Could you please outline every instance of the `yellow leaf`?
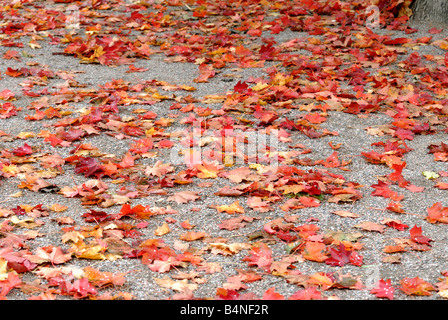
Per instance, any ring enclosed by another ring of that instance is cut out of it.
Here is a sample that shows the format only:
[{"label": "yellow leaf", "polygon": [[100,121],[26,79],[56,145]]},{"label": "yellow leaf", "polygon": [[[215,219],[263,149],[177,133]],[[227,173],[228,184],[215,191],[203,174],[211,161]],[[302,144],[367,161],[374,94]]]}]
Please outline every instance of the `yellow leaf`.
[{"label": "yellow leaf", "polygon": [[103,253],[107,249],[102,245],[98,244],[97,246],[94,241],[92,245],[91,244],[87,245],[82,241],[75,243],[70,249],[69,252],[73,254],[78,258],[91,259],[98,260],[102,260],[106,259],[106,257]]},{"label": "yellow leaf", "polygon": [[163,225],[158,227],[155,231],[155,235],[160,236],[164,235],[170,232],[171,231],[168,225],[166,224],[168,223],[164,223]]},{"label": "yellow leaf", "polygon": [[49,209],[55,212],[62,212],[64,211],[69,207],[61,205],[56,203],[57,204],[53,204]]},{"label": "yellow leaf", "polygon": [[17,136],[17,138],[24,139],[34,137],[36,136],[35,133],[31,132],[20,132]]},{"label": "yellow leaf", "polygon": [[254,91],[260,91],[270,86],[269,85],[269,84],[264,83],[266,84],[264,84],[260,82],[259,81],[256,85],[251,88]]},{"label": "yellow leaf", "polygon": [[226,205],[222,205],[217,207],[218,212],[225,212],[230,214],[239,213],[243,213],[245,212],[243,207],[239,204],[239,201],[234,201],[230,206]]},{"label": "yellow leaf", "polygon": [[433,42],[432,41],[432,45],[436,46],[444,50],[448,50],[448,41],[444,40],[437,40]]},{"label": "yellow leaf", "polygon": [[2,258],[0,258],[0,281],[6,280],[8,277],[8,269],[7,267],[8,261]]},{"label": "yellow leaf", "polygon": [[221,170],[222,166],[219,166],[212,163],[204,163],[204,165],[199,164],[195,166],[196,169],[200,171],[197,176],[198,176],[198,178],[204,179],[213,178],[213,179],[218,177],[217,173]]},{"label": "yellow leaf", "polygon": [[16,165],[12,164],[10,165],[4,165],[1,170],[4,174],[5,177],[11,177],[16,176],[16,174],[20,172],[20,170]]},{"label": "yellow leaf", "polygon": [[62,243],[66,243],[70,241],[74,242],[72,243],[77,243],[85,238],[80,231],[69,231],[64,234],[61,239],[62,241]]}]

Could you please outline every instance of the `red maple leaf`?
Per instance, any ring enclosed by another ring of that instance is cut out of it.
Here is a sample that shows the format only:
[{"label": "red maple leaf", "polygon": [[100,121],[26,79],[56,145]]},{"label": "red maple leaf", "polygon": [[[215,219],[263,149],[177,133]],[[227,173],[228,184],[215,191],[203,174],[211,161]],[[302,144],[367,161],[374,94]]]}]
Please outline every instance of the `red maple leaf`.
[{"label": "red maple leaf", "polygon": [[363,256],[359,255],[358,252],[354,251],[352,251],[350,255],[350,264],[357,266],[362,266],[363,264]]},{"label": "red maple leaf", "polygon": [[381,298],[388,298],[388,299],[393,301],[395,288],[391,285],[391,280],[389,279],[386,280],[380,279],[377,284],[376,288],[371,289],[370,293],[375,294],[376,297]]},{"label": "red maple leaf", "polygon": [[0,119],[5,119],[17,115],[17,110],[18,110],[12,103],[8,102],[5,103],[1,104],[0,105]]},{"label": "red maple leaf", "polygon": [[240,296],[240,294],[235,290],[228,289],[222,288],[217,288],[216,292],[216,296],[217,300],[237,300]]},{"label": "red maple leaf", "polygon": [[388,226],[398,230],[401,231],[402,231],[408,228],[409,226],[405,224],[401,223],[401,221],[400,220],[388,219],[384,219],[381,223],[388,225]]},{"label": "red maple leaf", "polygon": [[102,166],[93,158],[87,157],[79,157],[79,162],[75,167],[74,171],[79,174],[80,173],[84,173],[85,177],[89,177],[93,176],[98,177],[102,175],[103,175],[104,171]]},{"label": "red maple leaf", "polygon": [[309,197],[303,196],[298,199],[301,204],[307,207],[318,207],[320,206],[320,202],[316,199],[312,197]]},{"label": "red maple leaf", "polygon": [[390,189],[389,188],[389,184],[386,183],[382,181],[378,181],[378,184],[372,185],[371,186],[371,187],[377,189],[370,194],[373,196],[380,196],[385,198],[389,198],[395,201],[399,201],[403,199],[405,197],[402,195],[400,195],[396,192]]},{"label": "red maple leaf", "polygon": [[281,294],[280,294],[277,292],[275,292],[275,287],[272,287],[268,289],[264,292],[262,299],[265,300],[283,300],[286,298]]},{"label": "red maple leaf", "polygon": [[15,149],[12,150],[12,153],[17,156],[24,156],[32,154],[32,150],[30,146],[26,143],[25,143],[23,147],[19,147]]},{"label": "red maple leaf", "polygon": [[233,90],[238,93],[245,93],[247,90],[249,86],[246,82],[242,82],[240,81],[235,85]]},{"label": "red maple leaf", "polygon": [[208,82],[208,79],[214,76],[215,75],[215,71],[213,67],[213,66],[203,63],[200,65],[199,66],[199,71],[200,75],[196,78],[193,81],[196,83]]},{"label": "red maple leaf", "polygon": [[242,261],[247,261],[249,262],[248,266],[257,266],[262,269],[268,272],[273,261],[273,259],[271,255],[272,253],[271,249],[265,244],[263,243],[258,243],[254,245],[249,253],[249,256],[244,257]]},{"label": "red maple leaf", "polygon": [[9,272],[7,277],[5,280],[1,280],[0,283],[0,290],[1,288],[0,295],[0,299],[5,296],[14,288],[20,285],[22,282],[18,274],[13,272]]},{"label": "red maple leaf", "polygon": [[85,220],[87,222],[92,222],[99,223],[103,221],[106,221],[111,219],[111,215],[110,215],[103,211],[96,211],[92,209],[90,211],[83,214],[82,216]]},{"label": "red maple leaf", "polygon": [[436,203],[434,203],[431,207],[427,209],[428,215],[426,218],[426,220],[432,223],[440,222],[443,223],[448,223],[448,207],[443,207],[440,201]]},{"label": "red maple leaf", "polygon": [[341,242],[339,245],[339,250],[332,248],[329,249],[330,257],[324,261],[326,262],[324,263],[334,266],[343,266],[346,264],[350,263],[350,258],[352,251],[350,250],[346,250],[346,249],[345,245]]},{"label": "red maple leaf", "polygon": [[77,279],[72,282],[70,278],[66,279],[60,276],[49,279],[49,286],[58,286],[62,295],[70,295],[77,299],[85,298],[90,295],[96,295],[97,291],[89,281],[85,278]]},{"label": "red maple leaf", "polygon": [[406,166],[407,165],[406,162],[401,163],[403,164],[394,164],[392,165],[392,169],[395,170],[394,172],[388,175],[388,178],[393,182],[398,182],[398,183],[400,187],[404,187],[408,185],[409,183],[410,182],[406,181],[402,175],[402,171]]},{"label": "red maple leaf", "polygon": [[321,300],[322,296],[321,292],[316,289],[316,287],[312,286],[307,288],[298,290],[294,294],[290,296],[289,300]]},{"label": "red maple leaf", "polygon": [[433,241],[433,240],[423,235],[422,234],[422,228],[415,225],[414,226],[411,230],[410,228],[410,234],[411,240],[412,240],[420,244],[425,244],[431,246],[429,243],[429,242]]},{"label": "red maple leaf", "polygon": [[401,287],[398,289],[402,290],[405,294],[410,295],[427,296],[432,295],[430,291],[434,291],[435,287],[431,284],[418,277],[410,278],[407,277],[401,280],[400,281]]}]

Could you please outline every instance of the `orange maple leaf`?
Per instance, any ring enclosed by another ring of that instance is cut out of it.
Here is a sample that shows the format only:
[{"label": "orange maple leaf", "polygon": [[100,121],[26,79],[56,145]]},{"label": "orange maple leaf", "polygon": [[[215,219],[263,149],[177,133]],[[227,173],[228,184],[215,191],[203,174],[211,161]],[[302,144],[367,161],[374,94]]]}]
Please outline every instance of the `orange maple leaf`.
[{"label": "orange maple leaf", "polygon": [[244,208],[240,205],[238,200],[229,205],[225,205],[217,206],[216,208],[218,212],[225,212],[230,214],[239,213],[245,213]]},{"label": "orange maple leaf", "polygon": [[198,164],[194,166],[198,171],[199,169],[199,173],[197,174],[198,178],[204,179],[213,178],[213,179],[218,177],[218,173],[222,170],[222,166],[212,163],[204,162],[204,164]]},{"label": "orange maple leaf", "polygon": [[321,262],[325,261],[328,257],[327,253],[326,246],[324,243],[318,242],[307,241],[303,250],[302,255],[306,260]]}]

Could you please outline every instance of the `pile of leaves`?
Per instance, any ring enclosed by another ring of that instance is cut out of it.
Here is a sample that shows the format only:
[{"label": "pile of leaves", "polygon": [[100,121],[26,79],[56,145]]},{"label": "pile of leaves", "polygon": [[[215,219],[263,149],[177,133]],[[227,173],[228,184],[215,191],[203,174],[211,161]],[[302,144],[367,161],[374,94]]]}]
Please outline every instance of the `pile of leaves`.
[{"label": "pile of leaves", "polygon": [[[363,277],[344,271],[370,267],[363,239],[393,230],[402,234],[383,247],[382,264],[400,264],[402,255],[430,252],[434,241],[424,232],[423,224],[448,224],[448,209],[441,201],[433,204],[415,225],[406,225],[396,215],[406,215],[404,191],[414,193],[426,192],[424,187],[415,185],[405,173],[407,154],[414,151],[406,144],[421,135],[448,134],[447,66],[448,55],[421,55],[415,48],[431,45],[446,51],[448,47],[446,40],[433,41],[431,36],[414,39],[411,35],[418,31],[408,25],[410,1],[379,1],[381,30],[404,33],[410,37],[393,37],[365,27],[370,1],[261,0],[227,1],[212,0],[164,1],[45,1],[19,0],[11,3],[2,1],[1,14],[2,79],[19,79],[21,88],[0,89],[0,122],[13,123],[14,119],[41,123],[41,130],[16,133],[0,130],[0,185],[18,190],[6,196],[0,209],[0,298],[24,296],[30,299],[82,298],[95,299],[135,299],[126,287],[133,272],[113,272],[96,269],[97,261],[138,260],[141,266],[149,269],[156,284],[167,291],[170,299],[336,299],[338,290],[364,290],[372,297],[393,299],[395,294],[448,297],[448,273],[441,269],[438,281],[402,276],[398,282],[380,277],[370,286]],[[303,156],[313,151],[299,141],[339,136],[323,126],[336,111],[362,119],[381,113],[390,117],[389,124],[365,129],[380,140],[356,156],[389,172],[369,187],[346,178],[352,163],[343,156],[343,146],[330,143],[332,155],[313,159]],[[195,64],[198,68],[189,85],[175,84],[155,79],[132,82],[118,79],[93,87],[76,81],[76,72],[34,62],[31,55],[46,46],[61,48],[54,55],[86,64],[99,64],[105,69],[126,65],[126,73],[140,73],[148,70],[135,64],[162,54],[166,62]],[[354,205],[366,197],[381,197],[387,200],[382,221],[363,221],[350,225],[355,231],[325,230],[318,219],[303,219],[300,212],[329,204],[345,206],[330,213],[345,218],[349,224],[360,215],[344,205]],[[201,84],[212,84],[229,71],[262,68],[264,76],[239,79],[228,91],[198,98],[194,93]],[[209,297],[195,295],[199,287],[208,285],[209,278],[223,272],[224,259],[239,265]],[[177,221],[177,213],[200,215],[203,208],[216,211],[213,233],[206,225],[191,225],[189,220]],[[250,285],[271,277],[297,287],[291,295],[272,286],[261,295],[251,292]],[[261,134],[278,139],[277,148],[265,146],[255,155],[242,150],[249,147],[248,135]],[[100,138],[126,142],[127,151],[119,155],[104,152],[89,141]],[[448,162],[448,145],[442,141],[426,146],[437,162]],[[448,173],[427,171],[422,174],[440,190],[448,190],[448,183],[441,181]],[[30,194],[55,195],[52,205],[21,202]],[[56,229],[58,243],[40,245],[48,235],[40,231],[50,224]],[[86,210],[71,214],[69,206],[61,205],[62,200],[82,205]],[[295,32],[299,36],[283,42],[275,37],[283,32]],[[310,266],[318,264],[329,271],[308,272]],[[199,205],[205,197],[213,197],[214,205]],[[163,115],[153,111],[160,105],[169,106]],[[183,160],[178,165],[171,162],[173,153]],[[151,231],[152,221],[164,221]],[[79,267],[84,260],[93,261],[89,266]],[[161,197],[160,206],[150,199]],[[429,33],[436,34],[442,31],[434,28]],[[75,11],[77,26],[72,26]],[[189,161],[197,155],[200,161]]]}]

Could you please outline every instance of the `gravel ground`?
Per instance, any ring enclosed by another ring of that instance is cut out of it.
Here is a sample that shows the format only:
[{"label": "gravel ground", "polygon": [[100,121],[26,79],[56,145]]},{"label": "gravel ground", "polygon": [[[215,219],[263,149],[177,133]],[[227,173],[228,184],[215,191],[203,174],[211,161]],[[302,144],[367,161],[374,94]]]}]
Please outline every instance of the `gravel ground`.
[{"label": "gravel ground", "polygon": [[[366,129],[390,124],[392,117],[379,112],[361,116],[330,110],[327,120],[321,127],[339,134],[312,139],[302,134],[293,134],[293,144],[301,143],[312,152],[303,156],[314,160],[325,159],[335,151],[328,144],[340,144],[339,159],[352,162],[347,166],[350,171],[335,169],[331,171],[361,185],[362,198],[354,203],[330,203],[324,200],[318,208],[305,208],[291,213],[298,216],[297,224],[316,223],[322,230],[349,233],[360,232],[354,225],[366,221],[379,223],[383,218],[399,219],[408,226],[421,226],[424,235],[433,240],[430,251],[411,251],[400,254],[401,263],[386,263],[381,260],[386,255],[381,251],[386,245],[393,244],[392,239],[407,236],[408,232],[387,228],[384,233],[362,231],[362,237],[364,264],[360,267],[348,265],[339,268],[316,262],[300,261],[294,263],[297,269],[309,275],[319,272],[339,272],[361,278],[366,287],[381,279],[390,279],[397,287],[401,279],[418,277],[435,285],[442,279],[441,271],[448,270],[447,225],[426,222],[427,209],[437,202],[447,205],[447,191],[432,187],[439,181],[448,182],[446,177],[428,181],[421,171],[447,171],[446,163],[433,161],[433,155],[428,154],[428,146],[448,139],[443,131],[433,135],[416,135],[414,139],[405,143],[413,150],[403,157],[407,164],[402,175],[414,185],[425,188],[424,192],[414,193],[403,188],[391,188],[404,195],[403,208],[408,214],[387,213],[388,198],[370,196],[372,185],[378,183],[378,178],[391,173],[390,168],[369,163],[360,154],[372,150],[371,143],[388,140],[388,136],[375,136]],[[197,90],[192,92],[178,91],[173,92],[180,97],[190,95],[198,100],[195,105],[220,110],[221,103],[205,104],[201,100],[210,95],[223,95],[232,91],[238,81],[266,76],[266,68],[276,63],[268,61],[264,68],[224,68],[206,83],[192,82],[199,74],[197,65],[190,63],[171,63],[163,53],[154,54],[148,59],[137,59],[133,65],[138,68],[148,68],[146,72],[126,73],[128,66],[109,67],[98,64],[80,64],[78,58],[57,54],[64,50],[65,45],[51,45],[46,41],[39,41],[40,49],[22,48],[33,57],[22,56],[20,61],[1,59],[0,91],[9,88],[18,98],[13,104],[24,109],[16,116],[0,120],[0,129],[13,138],[22,132],[38,133],[42,130],[55,130],[50,126],[60,119],[46,119],[39,121],[27,121],[24,116],[35,112],[26,108],[39,98],[27,97],[21,93],[23,77],[16,78],[4,75],[7,68],[18,69],[33,61],[54,71],[76,72],[73,77],[78,83],[97,90],[113,80],[122,79],[134,85],[142,81],[158,80],[177,85],[194,86]],[[175,209],[177,214],[152,216],[148,221],[148,225],[142,229],[144,239],[156,238],[154,231],[169,219],[171,232],[160,237],[171,247],[187,245],[190,251],[200,250],[206,245],[203,241],[181,242],[178,237],[185,232],[178,224],[188,219],[195,231],[205,232],[216,238],[229,239],[229,243],[250,243],[247,236],[261,229],[268,221],[285,216],[285,212],[277,206],[271,211],[263,213],[252,211],[241,198],[247,216],[258,218],[244,228],[234,231],[220,230],[217,224],[231,216],[225,213],[217,213],[213,205],[231,204],[236,198],[214,196],[215,192],[228,183],[226,178],[216,178],[208,188],[200,185],[200,179],[195,178],[195,183],[168,190],[169,194],[180,191],[199,191],[201,196],[199,200],[183,204],[167,201],[167,195],[154,195],[130,200],[133,207],[138,204]],[[198,272],[190,265],[186,268],[163,273],[152,271],[138,259],[96,260],[74,258],[63,265],[74,270],[90,266],[105,272],[126,273],[126,282],[118,288],[109,288],[110,292],[129,292],[137,300],[159,300],[171,298],[177,292],[167,285],[167,279],[186,282],[195,287],[194,298],[214,298],[217,292],[239,269],[250,270],[243,258],[249,253],[247,249],[230,256],[215,255],[205,251],[201,256],[208,263],[217,262],[223,269],[217,273]],[[49,216],[38,218],[44,222],[37,230],[42,235],[27,241],[31,251],[37,248],[52,245],[68,249],[69,245],[61,243],[62,227],[54,220],[61,217],[71,217],[78,226],[87,225],[81,215],[89,210],[99,208],[82,206],[80,199],[67,198],[57,193],[34,192],[16,187],[23,179],[19,176],[1,180],[0,208],[11,208],[22,205],[51,207],[55,203],[69,207],[66,211],[59,213],[51,211]],[[250,293],[259,299],[270,287],[288,298],[300,288],[278,276],[267,274],[261,280],[246,284],[248,288],[240,293]],[[82,143],[90,143],[103,153],[113,155],[119,159],[128,152],[132,138],[121,139],[101,133],[84,138]],[[157,119],[170,117],[174,111],[168,108],[175,102],[169,99],[150,106],[132,105],[126,110],[122,109],[121,116],[133,116],[132,109],[145,108],[157,114]],[[322,293],[326,297],[353,300],[377,299],[367,290],[332,289]],[[78,185],[88,180],[82,175],[76,174],[71,166],[64,166],[65,173],[48,179],[51,183],[60,187]],[[429,24],[410,22],[410,26],[419,29],[416,33],[406,34],[402,31],[379,29],[377,34],[416,39],[428,36]],[[53,148],[41,138],[32,137],[25,140],[30,146],[40,146],[40,153],[57,151],[61,157],[69,157],[71,148]],[[273,37],[279,44],[293,39],[307,37],[306,33],[287,30],[277,34],[264,33],[266,37]],[[409,50],[399,58],[403,62],[412,51],[422,54],[444,55],[446,51],[432,45],[424,45]],[[23,146],[24,140],[0,138],[0,148],[10,150]],[[430,296],[409,296],[396,289],[395,299],[402,300],[426,299],[444,299],[435,293]],[[158,157],[141,159],[140,164],[150,165],[160,159],[167,163],[169,152],[161,151]],[[30,296],[16,287],[6,297],[12,300],[26,299]],[[285,244],[277,241],[271,245],[273,256],[284,256]],[[344,218],[331,213],[337,210],[345,210],[359,214],[358,218]],[[179,123],[182,113],[167,130],[173,132],[184,130],[186,126]],[[90,105],[85,101],[69,103],[70,110],[79,110]],[[45,87],[51,92],[62,80],[55,77]],[[24,273],[21,281],[35,282],[36,274]],[[448,28],[433,36],[433,40],[448,38]],[[110,183],[106,178],[112,195],[123,185]],[[294,109],[288,114],[291,118],[307,112]],[[117,206],[99,209],[116,214]],[[12,48],[0,45],[0,56]],[[31,38],[23,35],[21,42],[28,43]]]}]

